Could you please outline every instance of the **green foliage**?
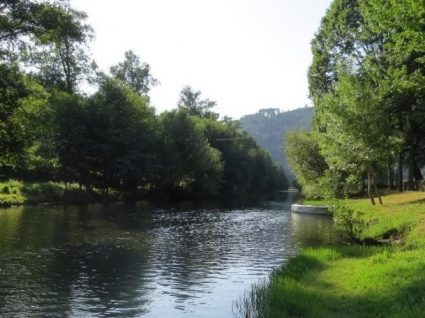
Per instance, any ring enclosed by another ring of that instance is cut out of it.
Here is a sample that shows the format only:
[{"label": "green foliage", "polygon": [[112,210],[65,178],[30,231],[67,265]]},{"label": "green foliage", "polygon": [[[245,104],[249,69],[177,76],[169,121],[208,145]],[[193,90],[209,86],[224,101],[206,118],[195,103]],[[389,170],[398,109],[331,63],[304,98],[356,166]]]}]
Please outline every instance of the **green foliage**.
[{"label": "green foliage", "polygon": [[21,205],[25,202],[25,198],[22,196],[18,194],[14,194],[0,193],[0,207],[8,207]]},{"label": "green foliage", "polygon": [[322,155],[321,155],[318,143],[311,133],[305,132],[301,132],[297,133],[293,132],[288,134],[284,142],[286,145],[286,152],[289,164],[294,174],[299,185],[301,186],[303,194],[312,198],[325,197],[330,187],[326,186],[329,179],[328,166]]},{"label": "green foliage", "polygon": [[211,146],[219,150],[222,155],[224,163],[224,173],[222,185],[222,195],[227,196],[238,196],[240,197],[257,195],[267,193],[273,193],[276,189],[281,190],[288,188],[288,181],[280,166],[272,161],[269,154],[260,148],[252,138],[247,133],[242,130],[236,122],[228,121],[219,121],[203,118],[197,118],[197,125],[203,132]]},{"label": "green foliage", "polygon": [[322,95],[332,91],[335,83],[339,80],[338,72],[340,67],[352,66],[351,71],[354,73],[361,73],[361,67],[365,57],[371,50],[378,49],[378,47],[368,47],[365,38],[366,31],[363,25],[363,18],[360,12],[359,4],[359,0],[334,0],[322,20],[318,31],[312,41],[313,60],[308,73],[309,85],[310,93],[313,99],[315,105]]},{"label": "green foliage", "polygon": [[23,76],[16,65],[12,65],[0,64],[0,75],[2,79],[0,83],[0,151],[3,155],[3,159],[6,154],[11,154],[21,151],[24,146],[24,141],[22,137],[23,133],[21,127],[16,123],[15,115],[19,107],[19,103],[22,98],[26,97],[29,93],[26,88]]},{"label": "green foliage", "polygon": [[145,63],[140,64],[140,60],[138,56],[134,52],[130,50],[130,51],[125,52],[125,60],[117,65],[110,68],[111,74],[116,78],[127,84],[130,89],[140,94],[145,95],[148,93],[151,88],[159,83],[150,73],[150,68],[149,64]]},{"label": "green foliage", "polygon": [[342,238],[350,242],[359,242],[362,235],[365,230],[370,226],[373,221],[367,221],[362,218],[362,213],[351,208],[337,201],[329,203],[329,209],[332,214],[336,229]]},{"label": "green foliage", "polygon": [[82,203],[98,201],[101,195],[94,191],[90,192],[84,191],[76,184],[67,184],[55,182],[35,182],[12,180],[7,180],[9,181],[0,182],[0,207],[7,207],[20,205],[28,203],[30,204],[47,203]]},{"label": "green foliage", "polygon": [[389,128],[387,115],[379,97],[373,94],[373,90],[367,82],[348,76],[341,75],[334,93],[325,94],[320,102],[320,106],[315,117],[319,132],[318,136],[321,147],[321,151],[325,157],[330,169],[347,172],[349,174],[355,174],[359,171],[365,171],[369,165],[376,166],[385,161],[391,152],[391,142],[388,137]]},{"label": "green foliage", "polygon": [[218,114],[210,110],[216,106],[216,102],[208,99],[201,99],[201,91],[195,91],[191,86],[185,86],[180,93],[180,97],[178,103],[178,108],[187,111],[190,115],[195,116],[216,119],[218,118]]},{"label": "green foliage", "polygon": [[30,78],[21,73],[16,65],[10,65],[0,64],[0,71],[2,78],[0,85],[0,151],[2,154],[0,157],[0,165],[7,171],[11,171],[6,168],[8,167],[16,172],[31,159],[31,148],[34,147],[39,129],[40,120],[46,106],[47,94],[41,86]]},{"label": "green foliage", "polygon": [[424,75],[425,51],[423,30],[424,26],[423,15],[424,7],[422,3],[411,1],[391,1],[375,0],[369,1],[335,0],[324,17],[319,30],[312,42],[313,61],[309,71],[310,92],[315,105],[315,127],[321,152],[329,166],[331,171],[341,176],[341,182],[359,180],[366,171],[370,179],[378,172],[393,164],[396,156],[405,157],[404,153],[408,153],[409,167],[409,188],[413,187],[413,179],[421,180],[421,176],[417,173],[419,165],[423,160],[425,121]]},{"label": "green foliage", "polygon": [[0,183],[0,193],[3,194],[13,194],[17,195],[21,194],[23,185],[22,182],[21,182],[17,180],[8,180],[10,181]]},{"label": "green foliage", "polygon": [[28,0],[6,0],[2,2],[0,9],[0,60],[16,58],[16,52],[34,43],[34,37],[43,36],[51,30],[46,22],[48,22],[44,13],[52,8],[52,4],[45,2],[41,2],[41,3]]},{"label": "green foliage", "polygon": [[75,96],[59,95],[55,103],[56,107],[56,119],[58,123],[58,137],[57,141],[59,160],[68,181],[77,181],[88,186],[92,185],[103,188],[117,188],[137,192],[139,186],[143,186],[153,178],[156,154],[155,145],[157,138],[157,123],[152,109],[147,106],[147,97],[142,97],[131,91],[120,83],[114,80],[105,78],[101,85],[100,90],[88,100],[84,100]]},{"label": "green foliage", "polygon": [[45,183],[24,183],[21,192],[28,196],[34,196],[47,195],[51,197],[55,196],[60,197],[63,193],[64,189],[63,185],[61,185],[57,183],[52,182],[49,182]]},{"label": "green foliage", "polygon": [[69,93],[76,93],[79,81],[87,76],[92,70],[92,64],[87,51],[87,44],[93,36],[93,31],[89,25],[85,24],[87,16],[84,12],[75,10],[70,7],[69,1],[55,1],[53,4],[45,6],[40,17],[41,23],[48,27],[48,31],[38,35],[36,45],[32,47],[24,53],[23,59],[27,64],[36,68],[35,76],[41,81],[46,88],[54,88],[65,91]]},{"label": "green foliage", "polygon": [[[391,136],[390,119],[381,99],[373,91],[373,87],[365,80],[348,75],[340,74],[338,82],[335,86],[334,91],[324,94],[317,103],[318,110],[316,112],[315,120],[317,132],[316,136],[321,152],[329,167],[329,173],[340,177],[335,182],[343,182],[346,190],[342,191],[348,194],[359,191],[364,173],[379,169],[385,169],[388,162],[394,160],[395,155],[398,151],[400,142],[397,136]],[[339,196],[339,190],[334,194]]]},{"label": "green foliage", "polygon": [[199,197],[208,196],[215,196],[220,193],[223,168],[223,164],[220,152],[209,145],[207,140],[200,129],[196,126],[195,121],[186,111],[180,110],[174,110],[176,111],[166,112],[161,115],[162,139],[164,144],[162,153],[160,183],[169,192],[175,195]]}]

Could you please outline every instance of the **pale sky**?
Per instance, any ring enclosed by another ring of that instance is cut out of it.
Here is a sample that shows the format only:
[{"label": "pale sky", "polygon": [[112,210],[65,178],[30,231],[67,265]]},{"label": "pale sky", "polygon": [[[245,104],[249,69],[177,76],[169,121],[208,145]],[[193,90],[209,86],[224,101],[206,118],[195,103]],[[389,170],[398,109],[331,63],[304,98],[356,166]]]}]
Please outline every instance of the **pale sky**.
[{"label": "pale sky", "polygon": [[131,49],[145,62],[150,64],[153,75],[161,82],[160,86],[153,88],[150,95],[153,106],[160,112],[176,107],[179,93],[184,85],[190,85],[197,90],[201,90],[203,97],[218,101],[218,105],[215,111],[236,119],[243,115],[257,112],[259,109],[272,107],[288,110],[311,104],[308,97],[307,71],[312,59],[310,48],[310,41],[319,27],[320,21],[332,0],[123,0],[117,1],[95,0],[71,0],[71,5],[76,9],[85,11],[89,16],[88,22],[95,29],[96,37],[91,46],[91,51],[99,67],[104,70],[124,59],[124,52]]}]

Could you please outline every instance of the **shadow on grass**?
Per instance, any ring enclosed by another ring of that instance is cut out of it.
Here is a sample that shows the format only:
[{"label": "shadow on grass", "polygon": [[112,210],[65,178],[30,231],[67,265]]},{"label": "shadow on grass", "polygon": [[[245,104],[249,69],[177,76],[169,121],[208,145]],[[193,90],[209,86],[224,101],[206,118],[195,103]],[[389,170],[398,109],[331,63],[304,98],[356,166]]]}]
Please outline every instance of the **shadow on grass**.
[{"label": "shadow on grass", "polygon": [[409,201],[397,203],[393,204],[396,206],[405,206],[415,204],[425,204],[425,198],[421,199],[420,199]]}]

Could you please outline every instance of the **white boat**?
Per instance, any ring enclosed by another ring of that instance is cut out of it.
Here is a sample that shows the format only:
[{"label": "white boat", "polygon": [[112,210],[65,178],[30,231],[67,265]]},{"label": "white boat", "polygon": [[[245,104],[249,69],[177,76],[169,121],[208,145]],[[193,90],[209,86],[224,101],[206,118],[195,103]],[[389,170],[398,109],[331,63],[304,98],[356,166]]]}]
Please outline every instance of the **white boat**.
[{"label": "white boat", "polygon": [[321,215],[330,215],[329,210],[327,206],[322,206],[306,205],[294,204],[292,205],[291,206],[291,212],[298,213],[310,214]]}]

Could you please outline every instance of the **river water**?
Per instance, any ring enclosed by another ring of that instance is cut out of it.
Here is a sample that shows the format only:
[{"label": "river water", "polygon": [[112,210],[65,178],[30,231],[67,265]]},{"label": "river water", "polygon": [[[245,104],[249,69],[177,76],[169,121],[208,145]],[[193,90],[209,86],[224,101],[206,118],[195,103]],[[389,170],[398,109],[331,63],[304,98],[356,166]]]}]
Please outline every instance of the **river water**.
[{"label": "river water", "polygon": [[304,247],[334,241],[334,235],[330,219],[316,216],[294,215],[288,212],[290,201],[264,203],[259,206],[231,207],[196,207],[189,203],[172,208],[151,207],[145,203],[117,203],[68,206],[23,207],[0,210],[0,317],[218,317],[223,318],[232,317],[232,304],[254,283],[265,278],[272,269],[278,267]]}]

